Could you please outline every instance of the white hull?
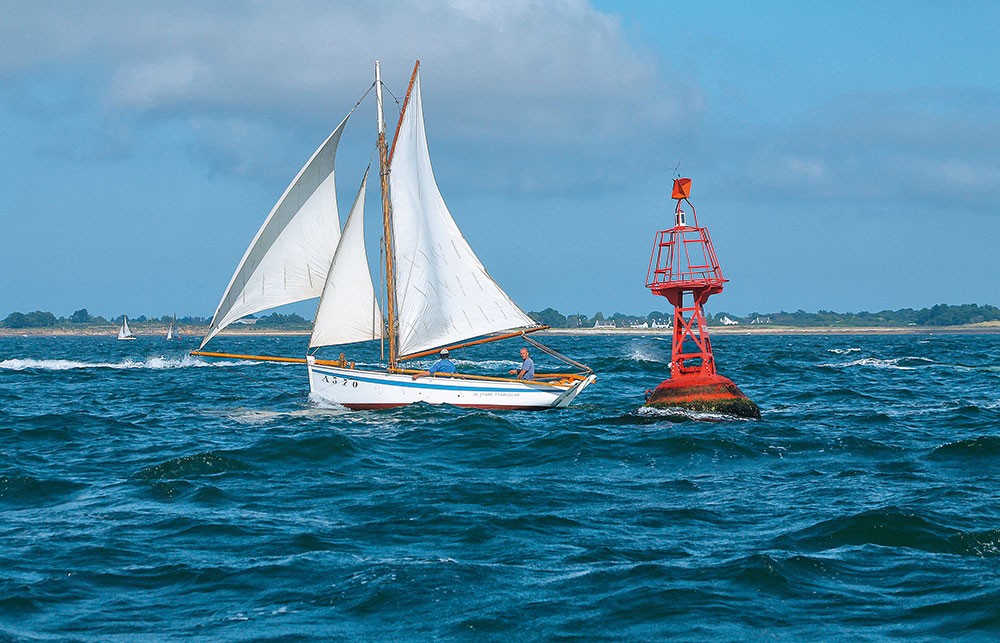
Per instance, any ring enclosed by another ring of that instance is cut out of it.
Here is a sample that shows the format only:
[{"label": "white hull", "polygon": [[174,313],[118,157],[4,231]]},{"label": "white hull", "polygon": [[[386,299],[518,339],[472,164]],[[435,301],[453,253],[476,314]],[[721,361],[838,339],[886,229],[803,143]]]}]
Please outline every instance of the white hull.
[{"label": "white hull", "polygon": [[430,404],[448,404],[461,407],[492,409],[535,409],[558,408],[568,406],[582,390],[595,380],[594,374],[567,384],[552,384],[500,379],[473,379],[458,377],[422,377],[414,381],[410,375],[318,365],[309,357],[308,368],[311,394],[317,398],[356,410],[390,408],[422,402]]}]

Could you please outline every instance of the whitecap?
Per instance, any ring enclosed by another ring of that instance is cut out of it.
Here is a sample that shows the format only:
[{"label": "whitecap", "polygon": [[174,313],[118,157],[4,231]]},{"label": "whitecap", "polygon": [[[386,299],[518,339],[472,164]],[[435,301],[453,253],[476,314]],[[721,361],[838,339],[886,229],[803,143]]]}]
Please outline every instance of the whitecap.
[{"label": "whitecap", "polygon": [[661,351],[651,347],[641,346],[631,346],[627,358],[628,360],[638,362],[648,362],[660,364],[669,364],[670,358]]},{"label": "whitecap", "polygon": [[0,361],[0,369],[20,371],[30,369],[60,371],[83,369],[104,369],[127,370],[144,369],[157,370],[198,367],[221,367],[251,364],[256,362],[243,360],[212,362],[205,361],[188,355],[178,358],[169,358],[161,356],[151,357],[142,361],[129,358],[118,362],[88,362],[60,359],[47,359],[17,358]]},{"label": "whitecap", "polygon": [[820,364],[821,367],[826,367],[843,368],[860,366],[864,367],[881,368],[900,370],[914,370],[924,367],[934,365],[935,361],[925,358],[908,356],[888,359],[883,359],[868,357],[855,360],[843,363],[830,363]]},{"label": "whitecap", "polygon": [[657,407],[643,406],[636,410],[636,414],[647,417],[656,417],[673,418],[682,417],[699,421],[734,421],[738,420],[743,421],[749,419],[736,416],[719,413],[705,412],[696,411],[677,407]]}]

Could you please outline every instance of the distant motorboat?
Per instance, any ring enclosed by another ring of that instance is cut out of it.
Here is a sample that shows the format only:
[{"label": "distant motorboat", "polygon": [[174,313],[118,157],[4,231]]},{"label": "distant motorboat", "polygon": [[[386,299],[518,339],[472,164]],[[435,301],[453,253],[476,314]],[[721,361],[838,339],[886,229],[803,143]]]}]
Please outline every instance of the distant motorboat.
[{"label": "distant motorboat", "polygon": [[131,331],[128,325],[127,316],[123,316],[123,321],[118,333],[117,339],[121,341],[122,340],[136,340],[137,338]]}]

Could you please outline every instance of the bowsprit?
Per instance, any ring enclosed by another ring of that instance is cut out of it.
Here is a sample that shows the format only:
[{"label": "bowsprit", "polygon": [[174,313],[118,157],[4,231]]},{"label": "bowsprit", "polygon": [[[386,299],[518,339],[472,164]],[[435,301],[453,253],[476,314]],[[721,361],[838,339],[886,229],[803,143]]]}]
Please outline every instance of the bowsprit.
[{"label": "bowsprit", "polygon": [[[657,232],[651,257],[646,286],[656,295],[665,297],[674,307],[671,364],[671,376],[647,393],[646,405],[653,407],[671,407],[751,418],[761,418],[760,409],[731,380],[717,373],[715,362],[703,310],[709,296],[722,292],[725,281],[707,229],[699,226],[694,206],[689,201],[691,178],[674,179],[672,198],[676,200],[675,225],[669,229]],[[686,203],[691,209],[691,223],[688,222],[681,203]]]}]

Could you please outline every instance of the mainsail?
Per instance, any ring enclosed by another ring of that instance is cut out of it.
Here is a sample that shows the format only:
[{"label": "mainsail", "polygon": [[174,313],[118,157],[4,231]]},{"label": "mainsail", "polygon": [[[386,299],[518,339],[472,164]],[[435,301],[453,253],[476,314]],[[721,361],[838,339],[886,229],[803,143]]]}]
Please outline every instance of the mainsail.
[{"label": "mainsail", "polygon": [[340,228],[335,191],[334,163],[338,145],[348,118],[349,113],[306,163],[273,208],[243,256],[217,309],[208,332],[201,343],[202,347],[223,328],[244,316],[279,306],[319,297],[322,293],[331,262],[340,237]]},{"label": "mainsail", "polygon": [[345,344],[381,338],[383,323],[381,313],[378,307],[364,243],[363,213],[368,173],[367,169],[344,228],[326,279],[326,283],[316,314],[310,348],[340,344]]},{"label": "mainsail", "polygon": [[390,184],[394,246],[399,352],[404,355],[500,331],[538,325],[521,310],[490,276],[461,233],[444,202],[433,175],[424,127],[419,78],[417,74],[406,112],[398,130],[390,171]]}]

